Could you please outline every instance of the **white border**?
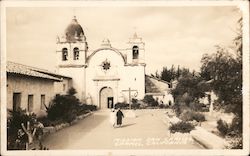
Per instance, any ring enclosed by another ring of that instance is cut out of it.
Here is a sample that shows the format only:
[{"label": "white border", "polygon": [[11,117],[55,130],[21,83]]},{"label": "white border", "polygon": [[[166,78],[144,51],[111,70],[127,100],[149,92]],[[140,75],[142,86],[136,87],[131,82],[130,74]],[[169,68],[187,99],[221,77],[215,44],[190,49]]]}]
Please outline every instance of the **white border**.
[{"label": "white border", "polygon": [[[249,153],[249,85],[249,5],[248,1],[2,1],[1,4],[1,72],[1,154],[4,155],[52,155],[119,155],[248,155]],[[243,82],[243,125],[243,146],[243,150],[175,150],[107,150],[66,150],[57,151],[53,150],[45,151],[7,151],[6,138],[6,94],[6,21],[6,7],[25,7],[78,7],[95,6],[102,7],[113,6],[120,7],[129,6],[133,7],[138,6],[204,6],[238,6],[241,10],[243,14]]]}]

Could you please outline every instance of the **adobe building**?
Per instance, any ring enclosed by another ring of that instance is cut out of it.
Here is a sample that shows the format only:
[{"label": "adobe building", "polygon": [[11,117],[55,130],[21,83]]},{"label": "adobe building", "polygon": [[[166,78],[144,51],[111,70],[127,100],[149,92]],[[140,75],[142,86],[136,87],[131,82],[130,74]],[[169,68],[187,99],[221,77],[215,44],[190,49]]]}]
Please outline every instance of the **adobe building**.
[{"label": "adobe building", "polygon": [[56,94],[65,94],[67,90],[71,87],[71,78],[53,73],[45,70],[24,65],[12,62],[7,62],[7,69],[6,67],[7,73],[7,109],[12,110],[16,110],[19,108],[26,109],[26,111],[36,113],[39,117],[39,114],[44,114],[45,110],[45,104],[47,107],[49,103]]}]

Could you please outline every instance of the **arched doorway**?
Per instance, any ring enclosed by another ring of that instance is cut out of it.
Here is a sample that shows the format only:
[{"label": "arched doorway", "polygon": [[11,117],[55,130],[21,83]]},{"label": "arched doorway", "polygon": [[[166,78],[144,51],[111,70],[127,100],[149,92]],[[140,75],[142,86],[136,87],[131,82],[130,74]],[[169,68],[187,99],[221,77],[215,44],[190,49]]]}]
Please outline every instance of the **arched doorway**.
[{"label": "arched doorway", "polygon": [[99,95],[99,103],[100,109],[112,108],[114,107],[114,103],[113,92],[112,88],[108,87],[105,87],[101,89]]}]

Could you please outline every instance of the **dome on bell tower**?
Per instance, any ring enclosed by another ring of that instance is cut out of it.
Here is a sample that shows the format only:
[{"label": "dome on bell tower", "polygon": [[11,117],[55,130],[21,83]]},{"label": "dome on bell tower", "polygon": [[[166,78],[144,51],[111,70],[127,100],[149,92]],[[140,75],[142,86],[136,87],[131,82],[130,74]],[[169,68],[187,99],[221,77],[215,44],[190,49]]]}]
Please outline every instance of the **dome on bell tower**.
[{"label": "dome on bell tower", "polygon": [[78,22],[75,16],[74,17],[71,22],[67,27],[65,31],[66,41],[69,42],[73,42],[85,40],[84,32],[83,31],[82,27]]}]

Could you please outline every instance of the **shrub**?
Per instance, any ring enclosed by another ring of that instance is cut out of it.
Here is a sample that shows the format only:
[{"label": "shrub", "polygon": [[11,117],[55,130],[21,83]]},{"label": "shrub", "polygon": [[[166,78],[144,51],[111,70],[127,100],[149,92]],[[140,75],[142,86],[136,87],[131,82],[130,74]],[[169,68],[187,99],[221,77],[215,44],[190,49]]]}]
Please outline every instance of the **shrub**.
[{"label": "shrub", "polygon": [[60,119],[52,121],[46,117],[40,117],[42,118],[38,118],[37,121],[41,122],[45,127],[54,126],[58,125],[66,121],[62,120],[64,119]]},{"label": "shrub", "polygon": [[152,107],[157,107],[159,105],[158,101],[155,100],[155,101],[150,104]]},{"label": "shrub", "polygon": [[205,116],[203,114],[189,110],[185,110],[187,111],[183,111],[180,116],[180,118],[184,121],[191,121],[196,120],[197,122],[201,122],[205,121]]},{"label": "shrub", "polygon": [[230,137],[229,146],[226,148],[233,149],[242,149],[243,147],[243,139],[241,135],[237,136],[235,136],[231,138]]},{"label": "shrub", "polygon": [[229,128],[229,126],[226,122],[220,119],[220,120],[217,121],[217,128],[220,133],[223,137],[227,135],[225,134],[228,134],[230,126]]},{"label": "shrub", "polygon": [[142,101],[138,101],[138,104],[140,104],[140,109],[145,109],[147,106],[147,104]]},{"label": "shrub", "polygon": [[184,133],[188,133],[195,128],[194,127],[191,123],[190,123],[183,121],[181,121],[177,123],[170,126],[169,129],[171,133],[179,132]]},{"label": "shrub", "polygon": [[73,121],[75,118],[76,120],[77,114],[77,110],[75,109],[70,109],[63,117],[62,119],[67,122],[69,123]]},{"label": "shrub", "polygon": [[76,110],[77,112],[76,111],[77,115],[80,115],[88,113],[89,111],[93,111],[97,110],[97,106],[95,105],[81,104],[82,105],[78,105]]},{"label": "shrub", "polygon": [[45,116],[43,117],[41,117],[37,118],[37,121],[41,122],[41,124],[42,122],[45,127],[52,126],[53,126],[53,123]]},{"label": "shrub", "polygon": [[165,108],[167,107],[163,104],[161,104],[160,103],[159,108],[163,109],[161,108]]},{"label": "shrub", "polygon": [[239,116],[235,116],[232,121],[232,123],[230,129],[231,132],[235,133],[235,135],[240,134],[242,134],[242,123],[243,125],[242,120]]},{"label": "shrub", "polygon": [[62,119],[67,122],[70,122],[74,120],[76,116],[77,108],[79,104],[79,100],[74,96],[70,95],[57,95],[51,102],[48,108],[47,109],[47,114],[48,112],[47,118],[48,116],[49,120],[53,121]]},{"label": "shrub", "polygon": [[185,103],[181,102],[179,103],[177,103],[174,105],[172,107],[175,112],[177,116],[180,116],[181,113],[186,110],[189,109],[186,105]]},{"label": "shrub", "polygon": [[193,112],[189,110],[185,111],[184,111],[180,114],[179,118],[184,121],[192,121],[193,119]]},{"label": "shrub", "polygon": [[201,113],[194,113],[193,118],[193,120],[196,120],[197,122],[201,122],[205,121],[205,116]]},{"label": "shrub", "polygon": [[144,100],[143,98],[143,102],[147,103],[149,105],[147,106],[155,107],[159,105],[158,101],[154,99],[152,95],[145,95]]},{"label": "shrub", "polygon": [[88,105],[88,109],[91,111],[93,111],[97,110],[97,106],[95,105]]},{"label": "shrub", "polygon": [[196,102],[191,102],[189,105],[191,109],[191,110],[198,111],[202,111],[206,112],[210,110],[208,108],[205,104]]},{"label": "shrub", "polygon": [[119,102],[115,104],[115,109],[122,108],[120,109],[125,109],[129,108],[129,104],[125,103],[119,103]]},{"label": "shrub", "polygon": [[138,99],[132,98],[132,104],[134,104],[138,103]]},{"label": "shrub", "polygon": [[78,116],[84,114],[85,114],[89,111],[85,108],[87,107],[79,106],[76,113],[77,115]]},{"label": "shrub", "polygon": [[149,104],[154,102],[155,101],[152,95],[145,95],[143,101],[144,102]]},{"label": "shrub", "polygon": [[133,103],[132,105],[131,103],[131,108],[134,109],[139,109],[140,108],[140,104],[138,103]]},{"label": "shrub", "polygon": [[217,121],[217,128],[221,136],[226,137],[229,139],[229,146],[226,148],[235,149],[242,149],[243,145],[242,130],[242,119],[240,117],[236,116],[235,116],[231,124],[229,124],[222,120],[221,119]]}]

